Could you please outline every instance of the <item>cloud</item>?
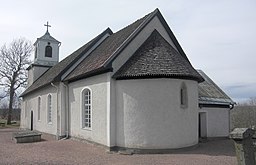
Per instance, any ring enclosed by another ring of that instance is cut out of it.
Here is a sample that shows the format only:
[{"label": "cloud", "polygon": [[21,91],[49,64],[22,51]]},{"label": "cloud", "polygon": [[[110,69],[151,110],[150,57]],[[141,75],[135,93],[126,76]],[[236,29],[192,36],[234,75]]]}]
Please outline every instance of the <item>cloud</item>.
[{"label": "cloud", "polygon": [[236,84],[223,87],[224,91],[225,91],[237,102],[245,101],[247,99],[252,97],[256,97],[256,84],[251,84],[247,83],[249,84]]}]

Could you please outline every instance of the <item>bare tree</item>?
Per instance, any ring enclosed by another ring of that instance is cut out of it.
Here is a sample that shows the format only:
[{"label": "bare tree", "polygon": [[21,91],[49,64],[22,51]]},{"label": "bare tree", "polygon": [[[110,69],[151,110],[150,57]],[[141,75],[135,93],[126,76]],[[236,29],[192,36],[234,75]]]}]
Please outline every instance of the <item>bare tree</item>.
[{"label": "bare tree", "polygon": [[29,58],[33,49],[31,42],[23,38],[19,38],[21,39],[17,39],[12,42],[8,46],[4,45],[0,48],[0,85],[5,87],[6,93],[9,98],[9,103],[7,119],[7,124],[11,124],[13,105],[14,107],[14,99],[16,95],[17,97],[17,91],[20,87],[24,87],[26,85],[27,79],[26,69],[28,66],[30,62]]},{"label": "bare tree", "polygon": [[243,102],[239,103],[238,102],[238,106],[256,106],[256,97],[250,97],[250,98]]},{"label": "bare tree", "polygon": [[0,101],[7,96],[3,93],[1,93],[0,96]]},{"label": "bare tree", "polygon": [[255,106],[256,104],[256,97],[251,97],[248,102],[249,105]]},{"label": "bare tree", "polygon": [[231,128],[237,128],[235,127],[245,128],[247,127],[256,129],[256,97],[251,97],[244,102],[240,103],[236,106],[235,106],[234,110],[232,110],[230,111],[231,123]]},{"label": "bare tree", "polygon": [[0,108],[2,111],[2,116],[0,116],[2,119],[5,119],[8,113],[7,109],[8,111],[8,106],[7,102],[3,102],[2,104],[1,102]]}]

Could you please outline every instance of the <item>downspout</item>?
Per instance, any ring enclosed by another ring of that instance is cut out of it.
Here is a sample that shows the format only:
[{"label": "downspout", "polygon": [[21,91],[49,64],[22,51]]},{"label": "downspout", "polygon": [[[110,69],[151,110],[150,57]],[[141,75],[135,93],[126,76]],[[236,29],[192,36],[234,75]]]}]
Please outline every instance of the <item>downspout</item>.
[{"label": "downspout", "polygon": [[[230,103],[230,107],[228,112],[229,114],[228,113],[229,117],[229,131],[233,131],[231,129],[231,123],[230,112],[234,107],[236,103],[234,102],[232,103]],[[233,125],[232,124],[232,126],[233,126]]]},{"label": "downspout", "polygon": [[68,87],[64,82],[63,84],[66,90],[65,101],[65,108],[66,112],[65,110],[66,116],[66,132],[65,130],[66,134],[65,132],[66,136],[60,140],[64,140],[69,138],[69,92]]},{"label": "downspout", "polygon": [[59,141],[59,95],[58,97],[59,92],[59,88],[55,85],[52,83],[51,84],[52,86],[56,88],[57,92],[57,130],[56,137]]}]

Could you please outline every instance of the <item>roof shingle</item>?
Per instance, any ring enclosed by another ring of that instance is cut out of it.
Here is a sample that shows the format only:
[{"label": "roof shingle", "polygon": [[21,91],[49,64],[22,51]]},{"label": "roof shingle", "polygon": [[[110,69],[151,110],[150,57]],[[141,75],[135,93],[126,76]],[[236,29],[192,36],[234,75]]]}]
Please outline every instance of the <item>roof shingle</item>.
[{"label": "roof shingle", "polygon": [[215,104],[226,105],[235,104],[235,102],[220,89],[205,73],[201,70],[197,70],[198,72],[205,80],[204,82],[200,83],[199,84],[198,91],[199,89],[199,103],[202,104]]},{"label": "roof shingle", "polygon": [[113,77],[117,79],[146,78],[162,77],[166,77],[186,79],[192,79],[202,83],[203,79],[185,58],[178,52],[161,36],[157,30],[154,30],[147,40],[141,46],[132,56],[117,72]]}]

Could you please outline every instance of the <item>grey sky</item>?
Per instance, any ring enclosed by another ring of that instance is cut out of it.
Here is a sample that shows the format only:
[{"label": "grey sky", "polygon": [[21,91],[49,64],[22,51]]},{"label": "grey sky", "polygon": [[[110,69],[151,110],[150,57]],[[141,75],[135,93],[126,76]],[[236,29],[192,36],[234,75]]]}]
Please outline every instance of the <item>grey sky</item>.
[{"label": "grey sky", "polygon": [[159,8],[170,27],[195,68],[200,68],[210,77],[231,97],[237,102],[250,97],[256,97],[256,10],[256,0],[153,0],[73,0],[46,0],[42,1],[28,0],[11,0],[2,2],[0,8],[0,32],[1,36],[0,41],[0,45],[11,42],[14,38],[23,37],[35,42],[36,38],[42,36],[47,29],[43,26],[48,20],[51,25],[50,32],[52,36],[62,42],[60,50],[60,58],[62,59],[74,51],[108,27],[110,27],[114,32],[126,26],[157,8]]}]

